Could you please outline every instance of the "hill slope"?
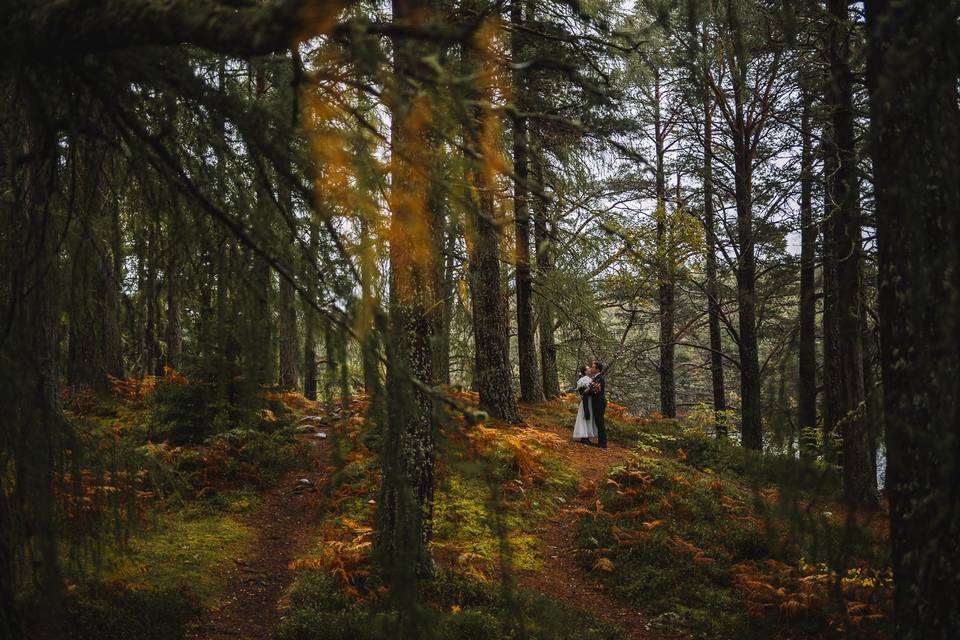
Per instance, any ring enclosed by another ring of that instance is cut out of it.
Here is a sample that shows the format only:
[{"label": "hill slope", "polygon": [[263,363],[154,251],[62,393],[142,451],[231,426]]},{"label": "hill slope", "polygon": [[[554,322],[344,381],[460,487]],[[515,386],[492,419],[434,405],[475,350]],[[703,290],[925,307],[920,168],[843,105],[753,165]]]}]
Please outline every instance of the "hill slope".
[{"label": "hill slope", "polygon": [[[440,431],[433,547],[438,576],[425,586],[420,621],[440,638],[628,638],[658,640],[677,637],[884,637],[890,608],[890,579],[884,556],[886,535],[883,513],[848,518],[836,501],[835,475],[828,467],[784,457],[755,455],[729,443],[718,442],[677,421],[637,418],[614,404],[609,411],[610,448],[603,450],[570,440],[575,398],[522,407],[524,426],[491,423],[469,426],[453,418]],[[115,443],[155,488],[140,509],[144,522],[129,532],[130,542],[107,558],[105,587],[78,589],[61,619],[66,638],[124,637],[135,631],[144,638],[210,640],[233,638],[300,640],[394,637],[397,619],[371,559],[378,482],[377,430],[365,420],[365,398],[322,405],[293,394],[267,394],[273,410],[258,414],[259,426],[216,434],[197,444],[156,443],[157,433],[189,433],[189,424],[174,431],[157,420],[167,414],[141,397],[120,397],[115,405],[88,410],[77,418]],[[172,380],[176,398],[192,392],[185,381]],[[165,622],[148,633],[146,620]]]}]

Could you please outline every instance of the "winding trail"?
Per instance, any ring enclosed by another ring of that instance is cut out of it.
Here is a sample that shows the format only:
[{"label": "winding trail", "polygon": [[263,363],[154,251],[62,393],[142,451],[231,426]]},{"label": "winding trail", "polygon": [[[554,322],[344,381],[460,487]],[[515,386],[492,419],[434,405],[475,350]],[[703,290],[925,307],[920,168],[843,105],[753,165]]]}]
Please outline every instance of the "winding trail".
[{"label": "winding trail", "polygon": [[[281,614],[281,601],[295,576],[288,566],[300,544],[309,540],[316,531],[315,522],[323,483],[329,478],[330,439],[312,439],[312,471],[297,470],[287,473],[264,495],[262,503],[244,522],[257,535],[250,557],[237,560],[232,567],[226,569],[223,578],[225,590],[216,606],[204,612],[187,631],[186,638],[190,640],[273,640]],[[301,479],[308,479],[310,484],[300,483]]]},{"label": "winding trail", "polygon": [[[262,503],[244,522],[257,536],[250,555],[224,570],[225,590],[216,606],[205,612],[188,628],[187,640],[273,640],[282,614],[283,600],[294,577],[288,566],[299,548],[317,536],[316,519],[323,485],[329,479],[330,439],[318,439],[312,447],[313,471],[294,471],[285,475],[265,494]],[[630,450],[612,442],[606,450],[572,441],[569,430],[531,416],[527,423],[529,427],[561,436],[560,452],[573,463],[580,479],[575,497],[534,532],[542,543],[543,567],[539,570],[517,571],[519,586],[545,595],[575,609],[586,611],[633,640],[676,640],[682,636],[658,625],[647,615],[626,603],[607,594],[598,578],[582,567],[576,560],[576,524],[580,516],[578,509],[595,509],[598,488],[610,467],[625,459]],[[309,486],[301,486],[300,479],[310,480]],[[329,434],[330,424],[322,426]]]},{"label": "winding trail", "polygon": [[576,559],[576,525],[579,518],[578,509],[596,509],[597,489],[610,467],[624,460],[629,453],[628,449],[610,441],[606,450],[572,441],[569,430],[532,418],[527,424],[532,428],[560,435],[564,441],[559,451],[571,460],[577,470],[579,478],[576,497],[533,532],[542,542],[543,568],[538,571],[518,571],[517,581],[522,587],[551,597],[570,607],[587,611],[633,640],[672,640],[682,637],[656,625],[649,616],[606,593],[601,582],[582,567]]}]

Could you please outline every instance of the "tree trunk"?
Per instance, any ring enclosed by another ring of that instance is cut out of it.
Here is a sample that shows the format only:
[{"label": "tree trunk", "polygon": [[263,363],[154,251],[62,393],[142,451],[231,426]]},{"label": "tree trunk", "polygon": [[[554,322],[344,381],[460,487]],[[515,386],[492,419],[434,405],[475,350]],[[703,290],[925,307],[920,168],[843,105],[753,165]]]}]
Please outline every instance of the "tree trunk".
[{"label": "tree trunk", "polygon": [[144,362],[144,374],[151,375],[162,375],[162,360],[159,339],[159,320],[160,299],[159,284],[157,276],[157,263],[159,259],[159,213],[155,212],[149,223],[148,242],[143,258],[146,262],[146,285],[145,289],[146,321],[144,329],[144,343],[145,347]]},{"label": "tree trunk", "polygon": [[661,91],[661,78],[659,68],[654,68],[654,118],[656,213],[655,211],[658,267],[659,350],[660,412],[667,417],[676,417],[675,369],[674,364],[675,349],[674,338],[675,310],[674,251],[667,230],[665,157],[665,133],[660,111]]},{"label": "tree trunk", "polygon": [[74,275],[70,292],[69,319],[69,340],[67,358],[67,379],[70,386],[87,387],[101,394],[107,394],[111,390],[107,375],[122,376],[120,354],[120,333],[118,325],[118,290],[111,260],[99,254],[104,250],[94,246],[95,240],[86,236],[85,230],[72,257]]},{"label": "tree trunk", "polygon": [[546,398],[555,398],[561,394],[557,366],[557,348],[555,340],[555,330],[551,300],[544,288],[544,279],[553,268],[552,257],[552,246],[548,214],[547,201],[544,194],[545,186],[542,150],[538,147],[534,149],[532,157],[534,174],[532,184],[536,186],[538,193],[533,197],[534,223],[534,234],[536,254],[537,272],[541,288],[537,308],[541,362],[542,388]]},{"label": "tree trunk", "polygon": [[801,174],[800,219],[801,237],[798,366],[798,411],[799,441],[801,454],[806,457],[815,457],[816,438],[813,432],[816,426],[816,319],[815,257],[817,229],[813,219],[812,200],[813,172],[811,113],[812,94],[803,86],[801,124]]},{"label": "tree trunk", "polygon": [[181,222],[171,217],[168,221],[168,239],[166,273],[166,293],[167,299],[165,340],[167,344],[166,359],[166,366],[175,369],[179,367],[182,348],[182,328],[180,314],[179,267],[180,238],[177,228]]},{"label": "tree trunk", "polygon": [[[433,381],[432,337],[437,309],[436,272],[441,268],[436,236],[442,233],[442,212],[437,210],[432,195],[432,149],[423,142],[432,138],[428,130],[433,113],[433,101],[421,84],[410,81],[422,57],[429,54],[426,44],[398,37],[394,42],[394,72],[395,92],[391,122],[391,207],[389,331],[386,337],[387,367],[387,395],[385,441],[381,458],[383,476],[378,504],[376,549],[385,567],[394,597],[412,607],[418,575],[433,572],[428,545],[432,535],[435,458],[435,429],[433,399],[422,387]],[[416,26],[431,21],[431,5],[423,0],[392,0],[394,22]]]},{"label": "tree trunk", "polygon": [[[0,358],[6,363],[0,393],[0,403],[5,408],[0,430],[4,444],[4,496],[0,501],[0,554],[11,563],[11,572],[0,573],[0,594],[18,594],[24,585],[37,584],[43,610],[56,610],[57,598],[63,587],[52,480],[55,462],[59,457],[63,423],[57,395],[58,361],[58,313],[57,294],[60,289],[58,255],[60,222],[50,206],[49,195],[55,192],[54,179],[57,163],[57,142],[47,129],[39,94],[29,78],[20,77],[15,85],[22,111],[12,114],[22,136],[18,154],[27,159],[14,177],[9,223],[0,237],[6,246],[0,253],[0,271],[7,280],[3,314],[9,321],[4,339],[0,341]],[[0,602],[0,628],[14,638],[22,636],[13,599]]]},{"label": "tree trunk", "polygon": [[[531,403],[543,401],[543,395],[536,355],[532,281],[530,265],[530,222],[528,192],[528,142],[527,119],[522,116],[516,116],[513,123],[514,189],[514,210],[516,245],[517,340],[520,388],[520,396],[523,401]],[[512,34],[513,61],[518,62],[522,59],[520,27],[523,21],[521,0],[512,0],[510,10],[511,22],[514,27]],[[515,103],[519,111],[526,111],[524,71],[516,70],[514,76]]]},{"label": "tree trunk", "polygon": [[895,638],[934,640],[953,638],[960,627],[960,514],[957,479],[960,474],[960,397],[957,386],[960,373],[960,111],[958,104],[955,30],[958,18],[957,3],[866,1],[869,51],[868,61],[879,268],[879,308],[887,467],[886,484],[890,502],[892,557],[895,588]]},{"label": "tree trunk", "polygon": [[361,219],[361,313],[362,317],[361,324],[361,364],[365,391],[371,395],[381,388],[379,337],[376,315],[380,300],[376,295],[376,257],[369,227],[369,220]]},{"label": "tree trunk", "polygon": [[[317,354],[316,350],[317,340],[317,312],[309,305],[304,305],[304,396],[311,400],[317,400]],[[316,287],[315,283],[318,276],[316,268],[319,244],[319,230],[316,224],[311,222],[309,226],[309,249],[304,271],[308,294],[316,298]]]},{"label": "tree trunk", "polygon": [[70,281],[67,312],[69,323],[69,336],[67,358],[67,381],[71,386],[88,387],[100,394],[108,394],[110,390],[108,375],[122,376],[121,338],[119,324],[119,284],[115,268],[118,261],[113,254],[119,250],[114,246],[112,251],[99,239],[106,235],[109,222],[106,213],[108,203],[101,183],[109,158],[98,145],[84,143],[71,136],[69,143],[71,150],[68,157],[78,165],[70,168],[80,177],[78,202],[87,208],[83,213],[85,223],[75,228],[78,233],[71,253],[72,277]]},{"label": "tree trunk", "polygon": [[450,337],[455,297],[455,263],[457,232],[452,219],[448,219],[445,226],[446,240],[443,255],[444,260],[443,275],[440,290],[442,302],[440,306],[441,315],[437,329],[438,335],[435,336],[434,373],[434,379],[437,384],[451,385],[450,348]]},{"label": "tree trunk", "polygon": [[[250,280],[250,315],[248,319],[248,333],[243,345],[244,351],[249,355],[250,365],[246,373],[256,385],[274,383],[276,379],[274,341],[274,323],[271,305],[273,294],[273,275],[269,264],[261,255],[249,250],[252,272]],[[273,201],[269,185],[264,183],[268,176],[257,176],[256,203],[252,225],[255,232],[266,234],[273,218]],[[254,68],[254,98],[259,101],[265,101],[268,83],[265,70],[261,64]]]},{"label": "tree trunk", "polygon": [[871,455],[871,464],[873,477],[877,477],[878,471],[878,457],[882,436],[882,391],[877,374],[879,355],[877,333],[871,328],[868,318],[866,298],[864,294],[867,289],[876,289],[876,282],[873,287],[864,286],[861,290],[861,332],[863,347],[863,361],[865,400],[865,418],[869,441],[869,448]]},{"label": "tree trunk", "polygon": [[297,389],[299,382],[299,366],[300,350],[295,301],[295,291],[293,285],[284,278],[280,278],[278,306],[279,324],[279,383],[282,388],[289,389]]},{"label": "tree trunk", "polygon": [[465,123],[464,137],[471,152],[466,154],[468,195],[467,237],[477,380],[480,406],[494,417],[512,423],[520,423],[520,416],[511,383],[512,373],[509,358],[509,325],[507,317],[507,300],[503,290],[500,263],[500,235],[493,194],[495,187],[490,159],[483,155],[493,115],[482,105],[491,101],[492,88],[489,68],[485,69],[482,54],[473,47],[463,52],[466,75],[476,76],[467,98],[473,102],[470,121]]},{"label": "tree trunk", "polygon": [[849,61],[851,34],[847,0],[828,0],[831,19],[828,46],[832,78],[827,93],[827,103],[831,111],[833,129],[832,148],[837,160],[837,168],[832,197],[837,264],[838,352],[840,363],[841,432],[843,451],[843,474],[845,499],[851,504],[877,504],[876,478],[872,471],[869,437],[865,420],[863,359],[860,311],[861,299],[860,290],[861,232],[859,216],[859,186],[854,127],[853,76]]},{"label": "tree trunk", "polygon": [[738,299],[739,309],[738,321],[741,391],[741,442],[744,447],[757,450],[762,449],[762,431],[760,394],[761,388],[756,318],[756,265],[752,209],[752,161],[747,149],[748,141],[740,131],[735,133],[735,190],[739,252],[737,266]]},{"label": "tree trunk", "polygon": [[822,403],[823,455],[832,462],[836,454],[834,441],[839,417],[839,362],[837,344],[837,279],[835,239],[833,209],[831,201],[833,190],[832,184],[836,168],[835,155],[829,150],[833,127],[828,124],[822,134],[823,142],[823,184],[824,202],[823,221],[821,226],[822,240],[822,254],[823,303],[822,322],[823,344],[823,394]]},{"label": "tree trunk", "polygon": [[[716,220],[714,204],[713,163],[713,103],[709,89],[704,86],[702,94],[702,104],[704,121],[703,174],[704,207],[706,292],[708,299],[708,321],[710,348],[711,379],[716,437],[721,438],[728,437],[725,413],[726,405],[720,320],[721,309],[720,305],[716,255],[717,249]],[[703,35],[703,52],[704,78],[709,71],[710,58],[707,54],[707,37],[705,29]]]}]

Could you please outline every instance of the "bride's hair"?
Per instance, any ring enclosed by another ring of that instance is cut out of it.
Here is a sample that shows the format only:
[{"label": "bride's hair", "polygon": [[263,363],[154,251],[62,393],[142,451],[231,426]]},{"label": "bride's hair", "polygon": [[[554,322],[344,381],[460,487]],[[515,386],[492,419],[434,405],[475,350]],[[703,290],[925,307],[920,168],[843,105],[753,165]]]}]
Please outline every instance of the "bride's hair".
[{"label": "bride's hair", "polygon": [[581,376],[586,375],[587,366],[583,366],[581,367],[580,367],[578,371]]}]

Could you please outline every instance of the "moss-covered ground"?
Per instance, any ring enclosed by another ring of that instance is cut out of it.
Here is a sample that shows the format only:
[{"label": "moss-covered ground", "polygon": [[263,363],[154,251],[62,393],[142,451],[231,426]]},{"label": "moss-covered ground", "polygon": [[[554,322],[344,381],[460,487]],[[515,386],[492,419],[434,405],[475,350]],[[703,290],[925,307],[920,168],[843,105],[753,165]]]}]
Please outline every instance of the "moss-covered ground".
[{"label": "moss-covered ground", "polygon": [[[526,425],[468,424],[454,415],[440,429],[432,545],[437,577],[424,582],[418,627],[434,638],[721,638],[886,637],[891,594],[884,513],[848,514],[838,502],[839,480],[832,466],[787,455],[760,455],[704,435],[696,422],[637,417],[612,404],[607,419],[611,448],[604,451],[570,442],[575,399],[563,398],[522,408]],[[171,374],[151,382],[119,381],[113,399],[67,403],[80,440],[73,473],[57,479],[59,506],[71,525],[64,538],[67,593],[62,611],[35,624],[47,637],[175,639],[238,586],[235,568],[267,552],[261,540],[265,491],[290,470],[307,467],[326,483],[316,497],[317,519],[283,547],[290,558],[269,569],[285,573],[285,593],[270,594],[280,607],[276,633],[285,640],[395,637],[401,620],[372,559],[379,481],[377,428],[367,420],[365,398],[320,406],[293,394],[266,393],[256,411],[240,412],[203,399],[212,389]],[[330,438],[322,463],[294,433],[301,415],[321,415]],[[470,394],[458,394],[458,401],[476,401]]]}]

